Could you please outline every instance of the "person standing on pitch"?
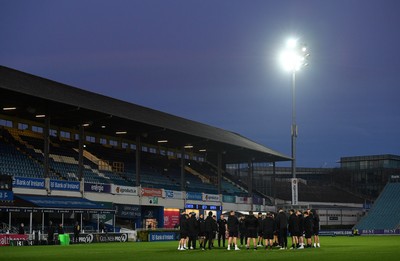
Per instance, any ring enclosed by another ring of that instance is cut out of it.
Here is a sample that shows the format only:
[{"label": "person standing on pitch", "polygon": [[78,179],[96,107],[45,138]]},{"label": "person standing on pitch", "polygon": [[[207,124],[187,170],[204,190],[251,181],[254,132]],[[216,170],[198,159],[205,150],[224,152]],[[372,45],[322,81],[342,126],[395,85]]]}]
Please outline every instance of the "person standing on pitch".
[{"label": "person standing on pitch", "polygon": [[320,245],[319,234],[320,220],[319,216],[316,210],[314,209],[311,210],[313,221],[313,225],[314,243],[314,247],[318,247],[319,249]]},{"label": "person standing on pitch", "polygon": [[198,236],[199,240],[200,248],[204,250],[205,247],[204,244],[206,234],[205,233],[205,222],[203,214],[201,214],[199,215],[198,224]]},{"label": "person standing on pitch", "polygon": [[299,225],[298,221],[298,217],[293,209],[292,208],[289,212],[290,216],[289,217],[288,225],[289,231],[291,235],[292,241],[292,245],[291,249],[296,249],[298,246]]},{"label": "person standing on pitch", "polygon": [[284,209],[279,209],[279,212],[276,219],[277,227],[277,228],[279,232],[279,245],[281,246],[280,250],[287,249],[287,234],[288,230],[287,228],[288,224],[288,220],[287,216],[283,210]]},{"label": "person standing on pitch", "polygon": [[263,244],[263,236],[262,225],[263,217],[262,212],[259,212],[258,214],[257,221],[258,219],[258,224],[257,231],[258,237],[257,246],[261,247]]},{"label": "person standing on pitch", "polygon": [[240,242],[242,248],[246,243],[247,241],[246,233],[245,218],[246,217],[242,216],[239,219],[239,226]]},{"label": "person standing on pitch", "polygon": [[253,240],[253,244],[254,250],[257,250],[257,243],[256,245],[257,233],[258,221],[256,217],[254,216],[253,211],[250,211],[248,216],[247,216],[245,220],[247,235],[247,243],[246,248],[248,251],[250,247],[250,243],[251,239]]},{"label": "person standing on pitch", "polygon": [[210,211],[205,221],[205,239],[203,248],[204,250],[208,241],[208,249],[211,250],[214,233],[214,226],[215,221],[213,218],[213,213]]},{"label": "person standing on pitch", "polygon": [[180,237],[179,246],[178,250],[187,250],[186,245],[186,240],[188,236],[188,214],[184,214],[182,218],[181,216],[180,229]]},{"label": "person standing on pitch", "polygon": [[228,216],[227,227],[229,236],[228,239],[228,246],[227,250],[231,250],[230,249],[232,242],[235,246],[235,250],[240,250],[237,245],[237,239],[239,231],[239,221],[237,217],[236,218],[235,213],[232,209],[230,212],[229,218]]},{"label": "person standing on pitch", "polygon": [[225,248],[225,244],[226,230],[227,221],[225,219],[223,213],[222,215],[221,213],[220,218],[217,222],[218,228],[218,247],[221,247],[221,240],[222,238],[223,248]]},{"label": "person standing on pitch", "polygon": [[74,237],[74,243],[77,244],[79,243],[79,236],[81,229],[79,224],[77,220],[76,222],[73,229]]},{"label": "person standing on pitch", "polygon": [[189,249],[192,250],[196,248],[196,240],[198,232],[198,223],[196,218],[196,214],[195,212],[191,212],[190,214],[190,218],[188,220],[188,235],[189,239],[188,244]]},{"label": "person standing on pitch", "polygon": [[269,245],[271,250],[272,250],[274,234],[275,230],[276,230],[275,225],[275,221],[272,214],[268,212],[265,219],[263,219],[262,223],[263,237],[265,241],[265,248],[267,251],[268,247]]},{"label": "person standing on pitch", "polygon": [[301,210],[297,210],[296,214],[299,220],[299,235],[298,237],[299,245],[298,249],[304,249],[304,218]]},{"label": "person standing on pitch", "polygon": [[312,240],[313,224],[313,219],[311,215],[310,216],[308,211],[304,212],[304,224],[305,236],[307,244],[306,248],[311,248],[312,246]]}]

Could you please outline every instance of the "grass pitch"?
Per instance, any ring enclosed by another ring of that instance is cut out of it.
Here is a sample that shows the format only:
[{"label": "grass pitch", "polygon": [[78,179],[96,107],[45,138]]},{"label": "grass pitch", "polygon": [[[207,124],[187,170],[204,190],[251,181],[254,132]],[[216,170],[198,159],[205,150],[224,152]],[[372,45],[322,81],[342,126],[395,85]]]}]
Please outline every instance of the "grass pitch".
[{"label": "grass pitch", "polygon": [[280,250],[276,249],[267,251],[260,248],[256,251],[255,250],[227,251],[226,249],[218,248],[203,251],[198,249],[197,250],[177,251],[178,242],[144,242],[110,243],[85,244],[65,246],[35,246],[13,247],[0,247],[0,261],[12,261],[16,260],[27,261],[46,261],[50,260],[87,261],[93,260],[98,261],[105,260],[109,261],[114,260],[166,261],[195,260],[229,261],[258,260],[280,260],[285,261],[294,259],[311,261],[315,260],[322,261],[360,260],[364,261],[373,260],[380,260],[384,261],[400,259],[400,236],[363,236],[359,237],[321,237],[321,248],[298,250]]}]

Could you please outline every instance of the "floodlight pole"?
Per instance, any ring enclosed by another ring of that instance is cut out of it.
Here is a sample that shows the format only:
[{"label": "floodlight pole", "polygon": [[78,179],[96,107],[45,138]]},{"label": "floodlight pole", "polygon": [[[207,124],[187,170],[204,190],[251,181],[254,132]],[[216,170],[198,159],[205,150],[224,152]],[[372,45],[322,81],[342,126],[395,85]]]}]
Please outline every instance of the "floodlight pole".
[{"label": "floodlight pole", "polygon": [[[296,111],[295,80],[296,71],[297,70],[293,69],[292,74],[292,116],[291,137],[291,154],[292,158],[291,165],[291,172],[293,180],[291,183],[292,189],[292,205],[296,205],[298,200],[298,196],[297,181],[295,181],[296,177],[296,142],[298,131],[297,125],[296,122]],[[296,182],[296,186],[294,189],[293,186],[292,182]]]}]

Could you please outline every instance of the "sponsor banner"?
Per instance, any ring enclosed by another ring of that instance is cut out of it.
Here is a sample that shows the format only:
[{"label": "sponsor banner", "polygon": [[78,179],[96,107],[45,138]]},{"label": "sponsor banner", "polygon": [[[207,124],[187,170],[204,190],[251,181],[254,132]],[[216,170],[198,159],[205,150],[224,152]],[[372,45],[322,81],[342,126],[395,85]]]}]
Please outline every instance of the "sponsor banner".
[{"label": "sponsor banner", "polygon": [[253,196],[252,201],[253,199],[253,204],[258,205],[263,205],[263,199],[259,197]]},{"label": "sponsor banner", "polygon": [[165,197],[167,198],[174,199],[183,199],[183,192],[181,191],[165,190],[164,189],[165,193]]},{"label": "sponsor banner", "polygon": [[[79,237],[79,243],[83,243],[88,244],[93,243],[114,242],[127,242],[128,240],[128,234],[124,233],[95,233],[91,234],[80,234]],[[73,242],[73,234],[71,234],[70,237],[71,242]]]},{"label": "sponsor banner", "polygon": [[353,235],[353,231],[351,230],[320,230],[319,233],[320,236],[348,236]]},{"label": "sponsor banner", "polygon": [[360,229],[359,231],[358,229],[358,234],[363,235],[399,235],[400,233],[400,229]]},{"label": "sponsor banner", "polygon": [[173,228],[177,226],[179,226],[180,213],[179,209],[164,209],[164,228]]},{"label": "sponsor banner", "polygon": [[171,241],[178,240],[177,235],[177,233],[173,232],[150,232],[149,235],[149,240],[150,242],[159,241]]},{"label": "sponsor banner", "polygon": [[85,183],[84,186],[84,191],[87,192],[107,193],[111,193],[111,185],[109,184],[99,184],[89,183]]},{"label": "sponsor banner", "polygon": [[24,241],[28,240],[28,235],[12,234],[0,234],[0,246],[6,246],[10,245],[10,240],[20,241]]},{"label": "sponsor banner", "polygon": [[51,178],[50,183],[50,189],[52,190],[71,191],[80,191],[80,182],[74,181],[68,181],[52,180]]},{"label": "sponsor banner", "polygon": [[111,192],[112,194],[127,195],[132,195],[137,196],[138,194],[138,187],[124,186],[120,185],[116,185],[112,184],[111,187]]},{"label": "sponsor banner", "polygon": [[204,192],[203,197],[203,201],[207,201],[218,202],[221,200],[220,197],[220,195],[216,194],[205,194]]},{"label": "sponsor banner", "polygon": [[132,218],[141,217],[141,206],[137,205],[129,205],[115,204],[116,215],[117,217],[126,218]]},{"label": "sponsor banner", "polygon": [[162,189],[151,188],[147,188],[143,187],[141,190],[141,194],[142,196],[157,197],[162,197]]},{"label": "sponsor banner", "polygon": [[236,199],[236,203],[241,204],[249,204],[250,202],[250,198],[248,197],[238,197],[237,195]]},{"label": "sponsor banner", "polygon": [[0,201],[12,201],[14,198],[13,192],[9,190],[0,190]]},{"label": "sponsor banner", "polygon": [[236,202],[236,198],[235,196],[227,195],[223,195],[222,200],[223,198],[223,202],[228,203],[234,203]]},{"label": "sponsor banner", "polygon": [[203,200],[203,196],[202,193],[191,192],[187,192],[186,194],[186,198],[187,200],[191,200],[202,201]]},{"label": "sponsor banner", "polygon": [[292,178],[291,180],[292,196],[292,205],[298,205],[298,179],[296,178]]},{"label": "sponsor banner", "polygon": [[18,177],[14,177],[13,182],[13,187],[19,188],[36,189],[45,189],[45,179],[39,178],[30,178]]}]

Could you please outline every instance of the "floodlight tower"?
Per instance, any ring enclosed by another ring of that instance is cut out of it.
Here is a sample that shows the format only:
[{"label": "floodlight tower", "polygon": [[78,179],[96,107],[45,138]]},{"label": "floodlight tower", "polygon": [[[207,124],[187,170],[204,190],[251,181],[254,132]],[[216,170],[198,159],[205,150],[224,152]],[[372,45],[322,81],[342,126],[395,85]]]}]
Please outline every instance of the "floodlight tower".
[{"label": "floodlight tower", "polygon": [[309,55],[307,48],[305,44],[299,44],[298,39],[292,38],[287,41],[285,48],[280,57],[280,61],[282,65],[285,70],[291,72],[292,76],[292,114],[291,137],[291,152],[292,162],[291,168],[292,180],[291,184],[292,190],[292,205],[298,205],[298,184],[296,176],[296,141],[298,133],[298,128],[296,122],[296,101],[295,97],[296,77],[296,72],[302,68],[308,65],[308,59]]}]

